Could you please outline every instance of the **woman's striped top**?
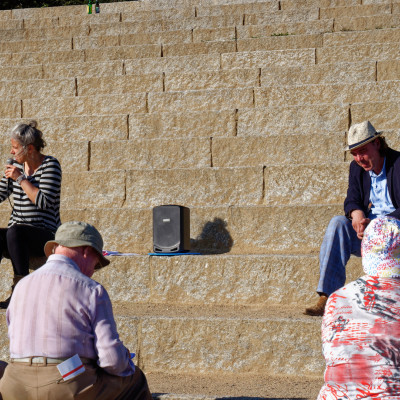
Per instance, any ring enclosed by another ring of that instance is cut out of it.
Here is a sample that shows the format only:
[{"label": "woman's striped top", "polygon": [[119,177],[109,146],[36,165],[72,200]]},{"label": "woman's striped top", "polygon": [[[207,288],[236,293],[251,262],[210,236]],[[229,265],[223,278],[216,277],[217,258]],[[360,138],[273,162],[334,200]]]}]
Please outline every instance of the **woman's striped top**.
[{"label": "woman's striped top", "polygon": [[[53,232],[55,232],[61,223],[59,211],[60,205],[61,183],[62,176],[61,167],[57,159],[51,156],[45,156],[42,163],[33,175],[26,177],[30,182],[39,189],[35,202],[33,204],[19,184],[10,179],[10,183],[4,175],[0,182],[0,203],[12,194],[14,203],[8,226],[15,224],[27,224],[47,229]],[[14,163],[22,172],[24,172],[22,164]]]}]

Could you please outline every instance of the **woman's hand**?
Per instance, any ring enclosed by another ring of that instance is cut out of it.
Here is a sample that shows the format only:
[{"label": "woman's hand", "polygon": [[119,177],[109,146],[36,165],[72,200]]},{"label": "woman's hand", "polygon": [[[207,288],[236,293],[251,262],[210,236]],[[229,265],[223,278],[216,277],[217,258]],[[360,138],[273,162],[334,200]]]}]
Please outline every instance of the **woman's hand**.
[{"label": "woman's hand", "polygon": [[15,181],[18,177],[22,175],[22,174],[19,168],[13,165],[7,163],[5,173],[5,177],[9,179],[10,178]]}]

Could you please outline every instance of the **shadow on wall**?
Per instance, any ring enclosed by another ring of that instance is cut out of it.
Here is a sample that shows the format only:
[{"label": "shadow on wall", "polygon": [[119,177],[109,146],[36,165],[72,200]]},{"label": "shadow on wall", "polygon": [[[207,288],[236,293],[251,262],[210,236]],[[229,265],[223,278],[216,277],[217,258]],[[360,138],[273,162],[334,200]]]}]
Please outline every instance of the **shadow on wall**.
[{"label": "shadow on wall", "polygon": [[219,218],[213,218],[215,220],[206,222],[200,234],[197,238],[191,240],[191,251],[197,251],[203,254],[219,254],[226,253],[230,251],[233,245],[233,240],[227,228],[227,223],[223,219]]}]

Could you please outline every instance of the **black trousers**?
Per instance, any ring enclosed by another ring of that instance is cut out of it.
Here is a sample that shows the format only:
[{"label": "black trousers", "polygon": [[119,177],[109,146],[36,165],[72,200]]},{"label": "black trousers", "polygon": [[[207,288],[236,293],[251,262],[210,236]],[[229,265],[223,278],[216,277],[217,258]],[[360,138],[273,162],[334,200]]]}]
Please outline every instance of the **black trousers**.
[{"label": "black trousers", "polygon": [[34,256],[38,257],[45,256],[44,251],[44,246],[47,241],[54,239],[54,233],[48,230],[30,225],[24,224],[15,224],[7,228],[0,228],[0,257],[9,257],[11,260],[15,275],[20,275],[24,276],[29,274],[29,257]]}]

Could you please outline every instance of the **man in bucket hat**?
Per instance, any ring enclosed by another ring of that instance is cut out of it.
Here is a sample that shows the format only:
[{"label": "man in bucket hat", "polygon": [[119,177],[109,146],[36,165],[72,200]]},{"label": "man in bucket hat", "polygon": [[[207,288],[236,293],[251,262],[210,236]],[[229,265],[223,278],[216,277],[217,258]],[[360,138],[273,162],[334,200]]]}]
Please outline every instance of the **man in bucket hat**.
[{"label": "man in bucket hat", "polygon": [[119,339],[109,297],[105,289],[101,285],[90,278],[96,269],[106,266],[110,262],[102,255],[103,243],[101,235],[94,226],[83,222],[68,222],[61,225],[56,232],[54,240],[46,243],[45,250],[48,260],[45,265],[20,281],[17,285],[6,314],[10,344],[10,361],[0,382],[0,391],[3,399],[66,399],[71,398],[104,400],[127,399],[149,400],[151,397],[144,374],[132,361],[130,352]]},{"label": "man in bucket hat", "polygon": [[400,153],[388,147],[382,132],[377,132],[368,120],[350,127],[347,139],[348,145],[344,150],[352,154],[354,160],[350,163],[348,192],[344,204],[345,216],[336,216],[330,221],[323,240],[320,251],[320,276],[317,291],[320,297],[316,305],[306,308],[305,315],[322,316],[329,295],[344,285],[346,278],[345,267],[351,255],[361,256],[361,240],[365,229],[371,220],[378,216],[388,215],[400,219]]}]

